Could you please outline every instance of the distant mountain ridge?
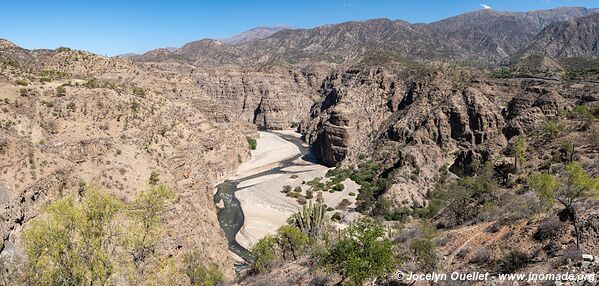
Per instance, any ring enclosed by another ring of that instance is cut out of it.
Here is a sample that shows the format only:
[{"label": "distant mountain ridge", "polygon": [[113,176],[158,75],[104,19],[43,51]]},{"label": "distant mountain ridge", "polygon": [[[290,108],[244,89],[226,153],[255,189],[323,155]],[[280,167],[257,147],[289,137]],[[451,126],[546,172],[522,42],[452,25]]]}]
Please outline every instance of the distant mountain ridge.
[{"label": "distant mountain ridge", "polygon": [[257,27],[241,33],[228,38],[223,39],[219,40],[219,41],[228,45],[237,45],[249,42],[254,40],[261,39],[265,38],[274,34],[275,33],[284,29],[293,29],[285,26],[274,26],[272,27]]},{"label": "distant mountain ridge", "polygon": [[536,36],[532,44],[525,49],[524,54],[528,55],[533,54],[541,54],[547,56],[556,58],[577,57],[582,57],[599,58],[599,13],[588,16],[569,21],[555,23],[548,26],[540,33]]},{"label": "distant mountain ridge", "polygon": [[[477,61],[488,64],[499,64],[529,45],[544,28],[554,23],[569,21],[597,13],[599,10],[575,7],[566,7],[554,9],[525,12],[502,12],[489,9],[485,9],[463,14],[428,24],[412,24],[402,20],[376,19],[364,21],[355,21],[321,26],[311,29],[282,29],[276,32],[257,28],[228,39],[219,41],[206,39],[189,43],[170,53],[162,51],[159,60],[170,60],[188,62],[198,64],[249,64],[261,62],[279,61],[291,63],[310,62],[333,62],[338,63],[353,62],[372,54],[388,54],[398,57],[426,60],[457,61]],[[151,51],[137,59],[141,61],[156,61],[156,51]]]}]

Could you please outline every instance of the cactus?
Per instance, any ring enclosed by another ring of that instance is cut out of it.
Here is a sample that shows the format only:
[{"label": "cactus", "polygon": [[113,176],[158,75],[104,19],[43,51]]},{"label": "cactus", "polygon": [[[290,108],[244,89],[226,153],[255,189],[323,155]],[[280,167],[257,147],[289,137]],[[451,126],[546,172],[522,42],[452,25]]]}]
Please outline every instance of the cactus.
[{"label": "cactus", "polygon": [[323,204],[318,203],[313,205],[311,200],[308,205],[303,206],[302,210],[292,215],[289,219],[289,224],[297,227],[310,237],[316,237],[320,235],[322,231],[324,224],[325,213],[326,209]]}]

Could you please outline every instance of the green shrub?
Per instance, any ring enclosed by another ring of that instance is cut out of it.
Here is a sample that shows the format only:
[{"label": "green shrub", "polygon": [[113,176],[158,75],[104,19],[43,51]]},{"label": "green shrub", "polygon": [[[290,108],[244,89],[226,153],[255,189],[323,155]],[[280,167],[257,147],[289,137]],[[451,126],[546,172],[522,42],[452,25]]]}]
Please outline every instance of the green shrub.
[{"label": "green shrub", "polygon": [[416,259],[417,264],[420,270],[426,272],[430,272],[434,271],[437,267],[438,263],[438,258],[436,252],[436,248],[435,244],[433,240],[429,238],[421,238],[419,239],[415,239],[410,242],[409,247],[413,254]]},{"label": "green shrub", "polygon": [[545,137],[545,140],[549,141],[550,140],[554,139],[560,136],[561,133],[566,130],[566,125],[558,120],[551,120],[547,119],[542,123],[541,128],[542,132]]},{"label": "green shrub", "polygon": [[15,83],[17,85],[24,86],[28,86],[28,82],[26,80],[20,79],[18,80],[16,80]]},{"label": "green shrub", "polygon": [[66,95],[66,89],[62,86],[58,86],[56,89],[57,96],[58,95],[62,96]]},{"label": "green shrub", "polygon": [[190,280],[192,286],[214,286],[219,284],[224,281],[224,275],[219,269],[217,265],[213,263],[205,263],[205,261],[198,251],[194,251],[185,257],[185,264],[186,266],[185,273]]},{"label": "green shrub", "polygon": [[68,110],[74,112],[76,108],[76,106],[75,102],[69,102],[66,107],[67,109]]},{"label": "green shrub", "polygon": [[526,266],[529,262],[529,258],[527,254],[521,251],[517,250],[512,250],[504,255],[501,259],[498,264],[499,269],[498,270],[502,273],[514,273],[519,270]]},{"label": "green shrub", "polygon": [[133,94],[139,96],[144,96],[148,93],[147,92],[144,88],[138,87],[134,87],[133,90]]},{"label": "green shrub", "polygon": [[290,185],[286,185],[284,186],[283,187],[282,193],[283,191],[283,193],[287,193],[291,192],[292,188]]},{"label": "green shrub", "polygon": [[281,227],[277,230],[277,238],[279,247],[282,251],[283,259],[288,260],[296,260],[298,256],[302,254],[306,251],[309,244],[309,239],[307,235],[298,228],[290,225],[286,225]]},{"label": "green shrub", "polygon": [[306,193],[306,199],[313,199],[314,197],[313,192],[312,190],[308,190]]},{"label": "green shrub", "polygon": [[343,191],[345,186],[344,185],[339,183],[340,184],[337,184],[333,186],[333,190],[339,192]]},{"label": "green shrub", "polygon": [[256,150],[257,146],[257,142],[256,139],[254,139],[250,137],[246,137],[247,143],[248,141],[249,149],[252,150]]},{"label": "green shrub", "polygon": [[252,268],[255,273],[264,273],[271,270],[275,263],[277,259],[276,251],[277,241],[276,237],[272,235],[267,235],[259,240],[256,244],[251,251],[254,261]]},{"label": "green shrub", "polygon": [[346,230],[341,232],[339,241],[329,247],[327,251],[323,254],[320,262],[322,266],[329,268],[337,272],[347,280],[347,285],[362,285],[366,280],[371,279],[381,278],[392,272],[398,262],[393,253],[391,241],[385,238],[385,232],[384,228],[374,223],[371,219],[365,218],[361,218]]},{"label": "green shrub", "polygon": [[299,186],[298,186],[294,188],[294,192],[299,193],[301,193],[303,191],[301,187]]}]

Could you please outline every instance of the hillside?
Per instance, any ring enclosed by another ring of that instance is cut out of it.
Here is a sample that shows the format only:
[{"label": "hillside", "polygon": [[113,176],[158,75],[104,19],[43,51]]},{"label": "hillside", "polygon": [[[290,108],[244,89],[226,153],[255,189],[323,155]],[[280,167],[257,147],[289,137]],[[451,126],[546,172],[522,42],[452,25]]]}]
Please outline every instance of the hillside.
[{"label": "hillside", "polygon": [[[200,39],[176,48],[155,49],[144,54],[110,58],[72,49],[26,50],[7,40],[0,40],[0,242],[0,273],[5,285],[62,285],[64,277],[77,277],[71,284],[146,285],[367,285],[427,285],[426,281],[398,281],[397,270],[419,273],[488,272],[494,275],[513,273],[591,272],[599,270],[599,80],[598,58],[599,9],[558,8],[526,12],[505,12],[483,9],[427,24],[385,19],[346,22],[307,29],[257,28],[225,40]],[[238,207],[230,214],[237,230],[219,220],[225,208]],[[243,255],[237,256],[231,246],[243,235]],[[475,281],[472,285],[497,285],[497,281]],[[274,141],[286,150],[260,144]],[[240,165],[250,171],[245,177],[238,174]],[[278,156],[276,161],[268,157],[268,151]]]}]

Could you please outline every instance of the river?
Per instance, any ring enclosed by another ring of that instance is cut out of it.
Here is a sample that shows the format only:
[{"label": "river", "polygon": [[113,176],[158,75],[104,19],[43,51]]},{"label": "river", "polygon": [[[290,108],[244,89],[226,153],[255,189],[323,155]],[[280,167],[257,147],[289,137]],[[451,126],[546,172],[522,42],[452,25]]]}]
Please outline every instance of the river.
[{"label": "river", "polygon": [[[228,242],[231,251],[246,261],[250,262],[253,260],[250,251],[243,246],[237,241],[236,236],[244,224],[245,218],[241,204],[235,194],[238,191],[244,188],[237,188],[241,183],[267,176],[288,174],[287,168],[297,166],[305,166],[306,162],[314,164],[319,164],[317,159],[301,139],[295,136],[281,133],[267,132],[273,134],[282,139],[297,146],[299,153],[288,158],[275,162],[272,168],[250,175],[225,181],[217,186],[217,191],[214,197],[214,203],[217,204],[222,200],[224,207],[218,211],[218,220]],[[258,146],[262,143],[259,139]]]}]

